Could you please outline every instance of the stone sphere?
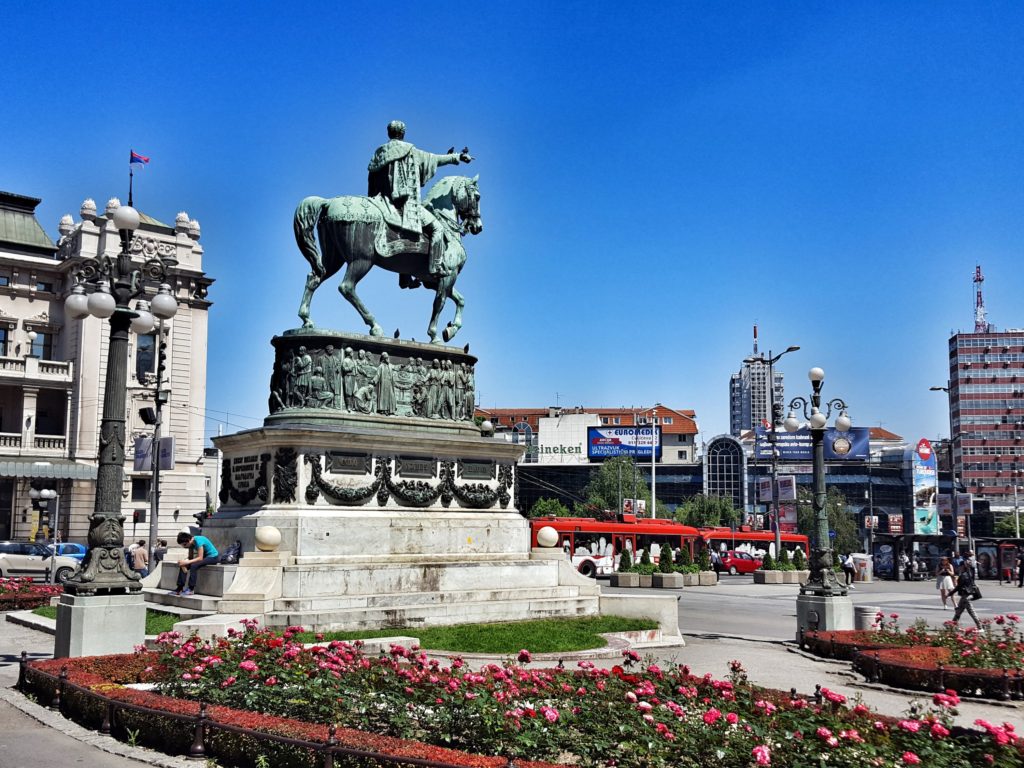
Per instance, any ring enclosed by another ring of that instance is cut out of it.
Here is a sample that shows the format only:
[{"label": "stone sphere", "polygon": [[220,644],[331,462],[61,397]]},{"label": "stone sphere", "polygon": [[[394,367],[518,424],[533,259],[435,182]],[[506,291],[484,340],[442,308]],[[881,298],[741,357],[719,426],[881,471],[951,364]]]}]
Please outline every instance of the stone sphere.
[{"label": "stone sphere", "polygon": [[255,529],[255,539],[257,550],[265,552],[271,552],[276,550],[281,543],[282,537],[280,530],[273,526],[260,526]]},{"label": "stone sphere", "polygon": [[557,546],[558,542],[558,533],[555,528],[548,526],[544,526],[537,531],[537,542],[540,547],[552,548]]},{"label": "stone sphere", "polygon": [[480,425],[480,429],[482,433],[486,435],[493,433],[494,429],[493,423],[489,420],[484,420]]}]

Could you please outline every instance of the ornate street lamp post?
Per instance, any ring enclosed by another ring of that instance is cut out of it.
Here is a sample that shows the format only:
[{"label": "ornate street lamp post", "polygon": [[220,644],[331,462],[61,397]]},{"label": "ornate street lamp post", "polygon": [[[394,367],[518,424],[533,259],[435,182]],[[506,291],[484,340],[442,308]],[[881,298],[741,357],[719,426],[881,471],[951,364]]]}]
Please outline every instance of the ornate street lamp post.
[{"label": "ornate street lamp post", "polygon": [[[121,250],[114,258],[105,255],[97,259],[84,259],[76,268],[77,283],[64,304],[68,318],[82,319],[89,315],[109,319],[110,329],[102,417],[99,442],[99,459],[94,510],[90,518],[88,537],[89,550],[81,570],[65,583],[65,591],[75,595],[122,594],[141,590],[139,576],[124,559],[124,535],[121,496],[124,474],[129,330],[142,335],[151,332],[156,318],[169,319],[177,311],[177,302],[165,280],[177,262],[173,257],[151,258],[138,265],[133,263],[130,248],[133,233],[140,223],[139,213],[130,204],[117,207],[113,214],[113,223],[119,231]],[[159,285],[148,310],[143,302],[133,310],[129,303]]]},{"label": "ornate street lamp post", "polygon": [[813,461],[813,508],[817,529],[816,539],[810,562],[810,576],[808,582],[801,586],[801,594],[832,595],[847,595],[847,589],[838,579],[833,568],[834,562],[830,539],[830,529],[826,506],[826,490],[824,460],[824,437],[828,420],[834,409],[839,411],[835,426],[838,431],[847,432],[851,426],[846,403],[838,398],[829,400],[822,411],[821,391],[825,372],[816,366],[810,370],[808,375],[812,386],[811,400],[796,396],[790,403],[790,412],[784,423],[787,432],[796,432],[800,427],[800,422],[794,412],[801,409],[808,424],[812,439]]}]

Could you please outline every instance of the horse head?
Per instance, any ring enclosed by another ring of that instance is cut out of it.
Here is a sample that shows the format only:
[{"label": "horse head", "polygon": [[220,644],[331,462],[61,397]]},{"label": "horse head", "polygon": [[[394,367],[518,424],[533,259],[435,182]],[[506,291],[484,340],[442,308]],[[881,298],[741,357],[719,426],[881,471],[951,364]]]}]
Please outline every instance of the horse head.
[{"label": "horse head", "polygon": [[479,209],[480,194],[478,184],[479,175],[471,179],[466,177],[460,177],[461,183],[455,185],[454,192],[454,203],[459,216],[463,223],[465,231],[475,235],[480,233],[483,227]]}]

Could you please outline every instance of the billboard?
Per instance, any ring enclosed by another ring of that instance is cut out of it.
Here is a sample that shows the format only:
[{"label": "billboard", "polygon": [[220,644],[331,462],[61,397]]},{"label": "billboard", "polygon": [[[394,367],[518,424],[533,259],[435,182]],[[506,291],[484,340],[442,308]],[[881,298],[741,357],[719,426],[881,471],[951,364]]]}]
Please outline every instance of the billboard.
[{"label": "billboard", "polygon": [[971,515],[973,512],[973,494],[969,493],[956,493],[956,505],[958,517],[961,518],[966,515]]},{"label": "billboard", "polygon": [[757,479],[757,486],[758,500],[761,502],[771,503],[773,499],[772,486],[772,481],[770,477]]},{"label": "billboard", "polygon": [[[153,439],[149,437],[136,437],[134,449],[133,472],[149,471],[153,469],[152,454]],[[160,470],[173,470],[175,466],[174,436],[160,438],[159,466]]]},{"label": "billboard", "polygon": [[940,531],[937,498],[937,466],[936,457],[929,440],[921,438],[912,454],[912,479],[914,518],[914,535],[938,535]]},{"label": "billboard", "polygon": [[588,427],[587,442],[587,455],[589,459],[604,459],[630,455],[636,459],[650,459],[653,444],[657,460],[661,458],[661,427]]},{"label": "billboard", "polygon": [[[869,427],[852,427],[845,433],[832,428],[825,429],[824,439],[824,457],[826,461],[843,460],[867,460],[869,456]],[[775,431],[775,444],[780,461],[813,461],[812,437],[809,429],[803,428],[792,433],[781,431]],[[755,428],[755,454],[758,460],[770,460],[772,456],[772,445],[768,439],[768,430],[761,426]]]},{"label": "billboard", "polygon": [[888,522],[889,534],[903,534],[903,514],[887,514]]},{"label": "billboard", "polygon": [[797,499],[797,487],[795,477],[791,475],[777,477],[777,481],[779,497],[779,501],[790,501],[795,502]]}]

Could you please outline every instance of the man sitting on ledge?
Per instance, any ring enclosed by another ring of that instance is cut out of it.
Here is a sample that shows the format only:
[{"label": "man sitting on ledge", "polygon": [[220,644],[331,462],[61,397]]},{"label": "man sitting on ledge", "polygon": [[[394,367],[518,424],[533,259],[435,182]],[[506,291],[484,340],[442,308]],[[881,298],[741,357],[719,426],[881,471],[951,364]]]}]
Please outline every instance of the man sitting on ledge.
[{"label": "man sitting on ledge", "polygon": [[[177,535],[177,542],[179,546],[188,547],[190,558],[178,561],[179,571],[177,582],[177,588],[170,594],[181,595],[193,595],[196,586],[199,570],[204,566],[217,563],[219,559],[218,551],[207,537],[200,535],[194,535],[184,530]],[[186,589],[186,574],[189,581]]]}]

